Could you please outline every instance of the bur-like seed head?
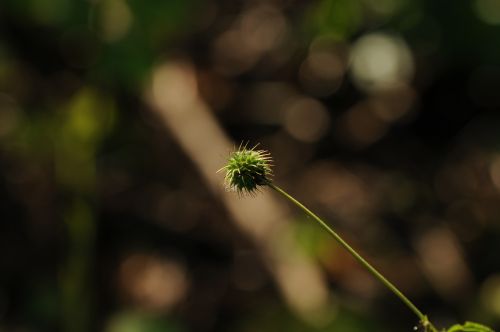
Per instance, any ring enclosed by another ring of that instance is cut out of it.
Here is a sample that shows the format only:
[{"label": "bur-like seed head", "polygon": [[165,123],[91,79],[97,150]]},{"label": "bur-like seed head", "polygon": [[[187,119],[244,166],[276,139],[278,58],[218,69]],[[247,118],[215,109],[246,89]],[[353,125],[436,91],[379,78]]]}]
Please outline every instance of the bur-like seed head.
[{"label": "bur-like seed head", "polygon": [[272,173],[271,165],[272,159],[269,153],[264,150],[257,150],[255,145],[253,148],[248,148],[246,146],[240,146],[237,150],[232,152],[229,157],[226,165],[218,171],[225,171],[225,184],[229,190],[233,190],[241,194],[247,193],[252,194],[261,186],[269,184]]}]

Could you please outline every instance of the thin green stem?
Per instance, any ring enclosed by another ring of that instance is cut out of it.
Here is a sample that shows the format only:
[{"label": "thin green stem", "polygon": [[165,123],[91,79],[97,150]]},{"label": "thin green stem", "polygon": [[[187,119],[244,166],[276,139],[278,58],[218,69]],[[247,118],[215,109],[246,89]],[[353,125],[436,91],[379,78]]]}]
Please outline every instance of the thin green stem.
[{"label": "thin green stem", "polygon": [[419,318],[426,331],[435,332],[439,332],[428,319],[400,290],[389,281],[359,254],[329,226],[324,221],[302,204],[282,189],[271,183],[267,185],[285,197],[300,208],[318,223],[343,247],[362,265],[376,278],[405,303]]}]

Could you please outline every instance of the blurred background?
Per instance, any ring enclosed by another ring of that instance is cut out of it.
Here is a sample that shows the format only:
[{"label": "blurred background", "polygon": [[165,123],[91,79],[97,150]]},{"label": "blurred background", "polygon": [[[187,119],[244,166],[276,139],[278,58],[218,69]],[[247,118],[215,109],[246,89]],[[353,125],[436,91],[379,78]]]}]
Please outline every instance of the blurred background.
[{"label": "blurred background", "polygon": [[1,0],[0,13],[0,331],[210,332],[411,331],[418,320],[396,297],[381,286],[301,212],[267,189],[253,198],[226,193],[219,170],[232,149],[243,141],[271,151],[275,161],[275,181],[327,220],[421,308],[438,327],[470,319],[500,328],[500,0],[419,1],[401,0],[147,0]]}]

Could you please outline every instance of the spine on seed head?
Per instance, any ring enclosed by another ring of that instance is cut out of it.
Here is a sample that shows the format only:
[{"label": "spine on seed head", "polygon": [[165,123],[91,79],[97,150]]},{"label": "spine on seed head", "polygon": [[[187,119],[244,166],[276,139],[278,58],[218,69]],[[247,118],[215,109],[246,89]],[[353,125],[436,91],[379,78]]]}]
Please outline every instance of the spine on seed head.
[{"label": "spine on seed head", "polygon": [[228,190],[236,191],[240,194],[253,194],[262,186],[269,184],[271,182],[272,172],[271,166],[272,160],[270,153],[265,150],[258,150],[257,145],[249,149],[246,145],[241,145],[238,149],[230,153],[227,164],[218,171],[225,171],[225,184]]}]

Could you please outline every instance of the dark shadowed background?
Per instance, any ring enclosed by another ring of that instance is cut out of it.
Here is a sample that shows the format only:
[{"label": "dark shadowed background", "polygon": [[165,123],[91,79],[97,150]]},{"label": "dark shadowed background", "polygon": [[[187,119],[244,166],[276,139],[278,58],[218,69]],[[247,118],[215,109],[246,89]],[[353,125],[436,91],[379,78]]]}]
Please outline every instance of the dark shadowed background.
[{"label": "dark shadowed background", "polygon": [[500,0],[415,1],[405,0],[247,0],[0,0],[0,331],[210,332],[411,331],[418,322],[415,316],[298,210],[267,189],[253,198],[226,192],[219,173],[231,150],[244,142],[270,151],[274,158],[275,181],[326,219],[442,328],[467,319],[500,326]]}]

